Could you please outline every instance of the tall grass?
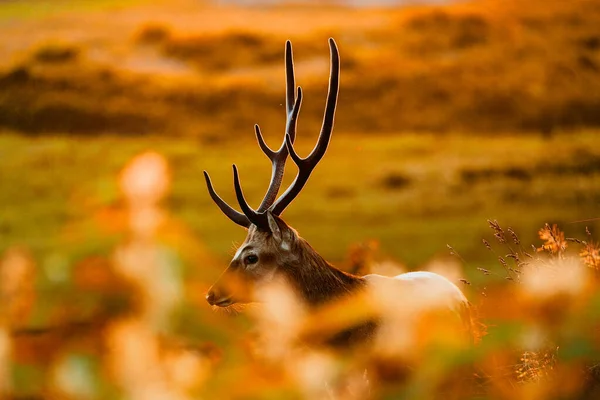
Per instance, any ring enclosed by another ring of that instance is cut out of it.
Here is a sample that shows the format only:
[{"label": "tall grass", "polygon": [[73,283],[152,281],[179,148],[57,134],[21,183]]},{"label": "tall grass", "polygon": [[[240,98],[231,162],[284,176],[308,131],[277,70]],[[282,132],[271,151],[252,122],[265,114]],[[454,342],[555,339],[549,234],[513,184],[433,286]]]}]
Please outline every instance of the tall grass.
[{"label": "tall grass", "polygon": [[[591,232],[583,229],[583,238],[569,238],[555,225],[544,225],[533,248],[513,230],[490,220],[491,233],[479,246],[492,253],[499,264],[475,264],[452,246],[451,250],[469,269],[451,278],[465,290],[478,310],[476,323],[483,335],[473,349],[463,347],[429,323],[413,325],[410,336],[395,334],[378,344],[373,352],[361,347],[352,351],[333,351],[315,339],[371,314],[363,298],[350,303],[332,304],[307,314],[293,292],[285,287],[273,287],[261,293],[264,302],[226,312],[211,309],[203,299],[207,289],[222,268],[188,230],[174,219],[162,201],[173,186],[173,171],[164,157],[152,151],[137,155],[118,173],[118,203],[103,212],[88,216],[105,236],[118,236],[106,251],[69,259],[64,248],[42,262],[21,246],[5,251],[0,264],[2,298],[0,364],[3,394],[17,398],[47,396],[57,399],[123,397],[196,398],[377,398],[531,398],[595,398],[599,390],[595,371],[600,359],[598,348],[598,281],[599,248]],[[398,368],[405,348],[408,338],[422,348],[421,358],[411,360],[412,368]],[[368,257],[368,252],[353,256],[365,272],[381,270],[381,262]],[[430,267],[451,277],[452,263],[442,262]],[[465,272],[477,273],[483,279],[473,280]],[[381,299],[403,298],[400,292],[389,298],[380,293]],[[392,314],[398,307],[386,307]]]},{"label": "tall grass", "polygon": [[[595,1],[492,0],[398,10],[296,7],[249,8],[209,7],[185,0],[154,4],[103,2],[59,2],[51,10],[40,2],[10,3],[0,8],[0,30],[12,40],[0,48],[0,382],[0,397],[70,399],[387,398],[595,399],[600,393],[598,269],[600,265],[598,204],[600,168],[598,138],[600,12]],[[342,54],[342,85],[334,138],[327,157],[284,217],[326,258],[353,272],[392,275],[418,268],[442,273],[462,288],[477,311],[474,322],[482,335],[476,347],[466,349],[426,319],[403,325],[397,315],[405,298],[380,292],[383,308],[398,324],[372,346],[342,350],[323,346],[323,337],[373,314],[372,304],[356,299],[307,313],[290,288],[275,286],[264,290],[265,302],[222,310],[211,309],[203,298],[209,286],[219,276],[244,232],[221,216],[206,194],[201,170],[209,169],[220,195],[235,204],[229,165],[235,162],[247,179],[245,189],[251,204],[264,192],[270,167],[252,140],[251,125],[260,123],[268,143],[280,142],[283,116],[283,42],[292,36],[299,82],[306,91],[296,148],[305,155],[320,128],[327,75],[326,37],[335,36]]]},{"label": "tall grass", "polygon": [[[508,221],[531,242],[535,237],[536,228],[551,219],[561,223],[572,237],[586,224],[572,222],[595,217],[598,194],[594,182],[598,179],[596,131],[557,135],[551,142],[535,136],[507,136],[484,140],[466,135],[454,135],[443,138],[415,134],[396,137],[380,135],[370,137],[335,135],[328,154],[301,195],[285,213],[285,218],[325,256],[334,261],[343,261],[349,247],[354,243],[378,239],[380,259],[390,256],[415,268],[433,258],[446,256],[448,243],[473,262],[486,262],[491,258],[478,243],[484,229],[480,221],[490,218]],[[205,143],[183,138],[174,141],[164,137],[126,138],[109,135],[85,139],[61,136],[29,138],[5,133],[0,140],[5,151],[0,159],[0,226],[0,249],[24,245],[44,260],[63,247],[76,256],[106,252],[120,237],[111,227],[95,224],[121,204],[115,175],[123,163],[137,153],[149,149],[161,150],[173,168],[173,190],[165,200],[177,218],[187,226],[224,262],[231,254],[231,241],[243,241],[243,232],[226,220],[212,204],[203,184],[202,169],[210,170],[220,195],[235,205],[229,165],[235,163],[246,178],[245,192],[252,205],[263,194],[268,183],[269,167],[248,130],[246,137],[237,143]],[[300,154],[306,154],[314,138],[301,128],[297,144]],[[277,132],[265,132],[269,143],[279,142]],[[290,166],[284,183],[289,183],[295,172]],[[590,228],[598,230],[598,221],[589,221]]]}]

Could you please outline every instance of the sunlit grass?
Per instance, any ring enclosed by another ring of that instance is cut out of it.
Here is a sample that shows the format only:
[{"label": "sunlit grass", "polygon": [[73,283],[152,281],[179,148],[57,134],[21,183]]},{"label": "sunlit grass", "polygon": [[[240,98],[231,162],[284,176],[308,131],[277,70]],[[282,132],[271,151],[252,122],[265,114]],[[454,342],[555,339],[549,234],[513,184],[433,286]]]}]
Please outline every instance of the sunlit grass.
[{"label": "sunlit grass", "polygon": [[[594,1],[491,0],[399,9],[306,6],[256,7],[213,6],[197,0],[146,1],[136,0],[25,1],[4,1],[0,7],[0,29],[10,40],[0,47],[0,298],[0,396],[70,398],[148,398],[148,391],[158,398],[322,398],[324,384],[343,387],[387,369],[357,351],[339,355],[324,349],[286,346],[279,360],[268,359],[283,325],[274,325],[264,304],[222,310],[209,307],[204,297],[246,233],[220,213],[207,194],[202,172],[207,169],[219,194],[236,207],[230,164],[238,165],[247,199],[256,207],[268,183],[270,165],[253,140],[252,124],[259,122],[271,147],[280,145],[283,125],[283,42],[293,39],[298,82],[305,90],[296,149],[306,155],[316,140],[327,84],[327,37],[336,38],[342,57],[342,83],[334,135],[328,153],[284,217],[319,253],[342,268],[393,275],[407,269],[437,269],[459,286],[479,311],[488,333],[475,349],[432,348],[427,361],[402,383],[371,382],[374,398],[439,398],[437,384],[465,365],[477,363],[476,393],[492,398],[571,398],[578,393],[596,399],[598,360],[598,233],[600,229],[600,148],[598,144],[598,8]],[[366,303],[334,304],[299,323],[298,304],[283,290],[273,299],[283,319],[300,330],[291,334],[322,333],[341,327],[338,319],[358,320]],[[498,220],[503,228],[513,227],[522,242],[503,245],[493,238],[501,227],[485,220]],[[290,184],[296,169],[290,160],[285,182]],[[444,390],[444,398],[462,398],[458,392]]]},{"label": "sunlit grass", "polygon": [[0,22],[14,22],[14,19],[23,20],[47,17],[67,12],[78,11],[90,11],[106,9],[116,9],[137,4],[144,3],[146,0],[78,0],[74,1],[60,0],[55,0],[50,2],[41,0],[26,0],[24,1],[14,1],[4,2],[0,8]]},{"label": "sunlit grass", "polygon": [[[559,134],[549,141],[537,136],[503,136],[482,138],[459,134],[440,137],[424,135],[375,135],[367,137],[335,132],[330,150],[303,192],[284,215],[285,219],[329,259],[341,261],[352,243],[373,239],[380,240],[383,253],[415,267],[433,257],[449,254],[445,244],[450,244],[466,258],[474,262],[486,259],[487,255],[480,243],[486,218],[499,219],[533,241],[537,227],[547,221],[563,223],[568,233],[581,233],[586,224],[567,224],[578,220],[599,217],[597,212],[598,148],[594,146],[597,131]],[[246,196],[255,207],[268,183],[270,166],[249,134],[237,142],[208,143],[192,139],[159,137],[125,138],[108,135],[94,138],[59,136],[30,138],[6,133],[1,136],[3,155],[0,160],[2,179],[1,203],[2,246],[23,245],[45,256],[68,244],[73,231],[81,235],[78,252],[102,251],[110,242],[85,240],[85,235],[94,235],[95,226],[89,214],[120,205],[115,174],[130,157],[147,149],[155,150],[165,155],[173,170],[173,192],[167,199],[167,207],[222,259],[229,258],[232,242],[243,240],[244,232],[225,218],[211,201],[206,191],[202,170],[209,170],[218,193],[235,206],[230,164],[238,164]],[[301,132],[297,143],[300,153],[305,155],[316,136]],[[295,172],[294,164],[289,162],[286,182],[290,182]],[[270,133],[268,140],[274,147],[280,139]],[[576,169],[584,161],[590,163],[589,171]],[[598,226],[593,220],[586,225]]]}]

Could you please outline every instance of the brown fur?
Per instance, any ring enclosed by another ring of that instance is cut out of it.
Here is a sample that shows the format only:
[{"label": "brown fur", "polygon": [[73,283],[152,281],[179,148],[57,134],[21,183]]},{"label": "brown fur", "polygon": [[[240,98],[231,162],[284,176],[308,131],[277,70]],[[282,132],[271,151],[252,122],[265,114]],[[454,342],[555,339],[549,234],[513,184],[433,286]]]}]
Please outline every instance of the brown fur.
[{"label": "brown fur", "polygon": [[[240,288],[239,281],[237,285],[237,293],[227,293],[236,290],[229,287],[227,280],[233,279],[244,280],[245,284],[251,286],[253,282],[258,281],[271,274],[277,274],[284,277],[286,281],[295,291],[298,296],[310,307],[320,306],[329,301],[348,295],[365,286],[365,280],[361,277],[341,271],[330,264],[290,227],[286,225],[281,219],[277,218],[279,225],[289,244],[289,249],[282,249],[281,244],[276,242],[272,233],[260,230],[254,226],[250,227],[246,238],[240,247],[241,251],[234,258],[225,272],[208,292],[220,297],[230,297],[236,302],[247,302],[253,300],[247,297],[252,290],[248,288]],[[246,254],[256,254],[259,258],[259,262],[250,269],[244,267],[244,259]]]},{"label": "brown fur", "polygon": [[[250,227],[246,238],[220,280],[209,290],[209,295],[215,294],[230,301],[216,305],[229,305],[239,302],[253,302],[253,293],[257,283],[267,283],[276,276],[283,277],[285,281],[295,292],[300,300],[310,309],[316,309],[325,305],[360,293],[373,279],[372,275],[370,279],[341,271],[330,264],[278,216],[272,216],[270,231],[264,231],[254,226]],[[344,328],[327,337],[313,338],[319,342],[341,347],[362,342],[372,337],[379,324],[377,317]],[[458,312],[465,331],[472,335],[474,331],[470,306],[466,299],[459,306]],[[250,255],[258,256],[258,261],[249,265],[245,260]],[[230,281],[241,280],[245,285],[227,285]],[[375,277],[379,280],[388,279],[384,277]]]},{"label": "brown fur", "polygon": [[321,256],[303,239],[299,238],[295,247],[291,249],[298,259],[288,260],[281,265],[281,271],[295,290],[309,306],[318,306],[335,299],[348,295],[365,286],[366,284],[365,280],[361,277],[344,272],[336,268],[330,264]]}]

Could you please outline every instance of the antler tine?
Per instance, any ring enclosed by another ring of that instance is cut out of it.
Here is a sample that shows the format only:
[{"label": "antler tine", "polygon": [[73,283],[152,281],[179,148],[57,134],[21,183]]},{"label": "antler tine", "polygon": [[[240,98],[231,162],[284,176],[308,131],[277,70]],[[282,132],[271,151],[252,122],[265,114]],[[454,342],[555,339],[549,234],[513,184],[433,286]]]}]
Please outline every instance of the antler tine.
[{"label": "antler tine", "polygon": [[251,223],[264,230],[268,230],[268,221],[266,213],[259,213],[250,207],[245,198],[241,185],[237,168],[235,164],[233,165],[234,185],[237,199],[241,209],[245,216],[249,221]]},{"label": "antler tine", "polygon": [[210,196],[217,205],[225,215],[235,223],[244,227],[249,228],[251,223],[247,216],[237,211],[230,206],[216,193],[214,189],[209,175],[207,171],[203,171],[206,182]]},{"label": "antler tine", "polygon": [[276,152],[271,149],[265,142],[258,124],[255,124],[254,129],[255,127],[255,133],[257,141],[259,145],[259,146],[265,155],[271,160],[276,156]]},{"label": "antler tine", "polygon": [[[288,116],[292,111],[295,105],[295,101],[294,94],[296,88],[295,81],[295,77],[293,59],[293,54],[291,41],[287,39],[286,43],[285,56],[286,78],[286,108]],[[291,138],[295,140],[295,137]]]},{"label": "antler tine", "polygon": [[[331,61],[328,93],[326,106],[321,131],[316,145],[312,152],[304,159],[298,156],[293,147],[296,134],[297,119],[302,101],[302,91],[299,86],[295,95],[295,82],[291,43],[287,40],[285,57],[286,71],[286,108],[287,114],[284,140],[279,150],[273,151],[265,142],[259,127],[255,124],[255,131],[259,147],[272,162],[271,182],[263,200],[257,210],[252,209],[248,204],[243,194],[237,167],[233,164],[234,184],[237,199],[243,213],[239,213],[218,196],[213,187],[208,173],[204,171],[206,181],[210,196],[227,217],[239,225],[249,228],[252,223],[261,229],[268,230],[267,210],[271,209],[274,214],[280,215],[286,207],[290,204],[303,188],[313,170],[324,155],[328,146],[333,128],[336,107],[339,87],[339,56],[337,46],[334,40],[330,37],[329,41]],[[284,194],[275,201],[278,192],[282,182],[286,159],[290,153],[299,170],[294,181]]]},{"label": "antler tine", "polygon": [[332,134],[339,87],[339,70],[340,70],[338,49],[334,40],[330,37],[329,41],[331,61],[330,62],[330,73],[328,93],[325,111],[321,131],[317,143],[312,151],[305,159],[298,156],[293,147],[293,138],[286,134],[285,140],[286,146],[293,160],[299,169],[295,179],[290,186],[271,207],[272,212],[276,215],[280,215],[302,190],[313,170],[324,155],[327,149]]},{"label": "antler tine", "polygon": [[286,42],[285,56],[286,78],[286,125],[284,137],[281,146],[278,151],[274,151],[267,146],[262,135],[259,127],[255,124],[255,130],[257,139],[259,146],[272,163],[272,170],[270,183],[266,193],[257,211],[264,212],[272,205],[276,198],[282,182],[284,173],[285,165],[288,153],[285,136],[290,135],[293,143],[296,135],[297,117],[301,106],[302,92],[300,87],[297,88],[297,95],[294,94],[296,90],[292,48],[290,40]]}]

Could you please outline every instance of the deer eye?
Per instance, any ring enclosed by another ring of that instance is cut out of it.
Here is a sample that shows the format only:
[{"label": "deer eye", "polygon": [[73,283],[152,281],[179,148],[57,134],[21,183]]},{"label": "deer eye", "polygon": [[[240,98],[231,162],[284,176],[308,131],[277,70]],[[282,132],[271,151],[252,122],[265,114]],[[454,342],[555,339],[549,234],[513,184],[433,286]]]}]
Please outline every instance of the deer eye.
[{"label": "deer eye", "polygon": [[254,263],[258,262],[258,258],[256,255],[252,254],[248,255],[244,258],[244,263],[247,265],[256,264]]}]

